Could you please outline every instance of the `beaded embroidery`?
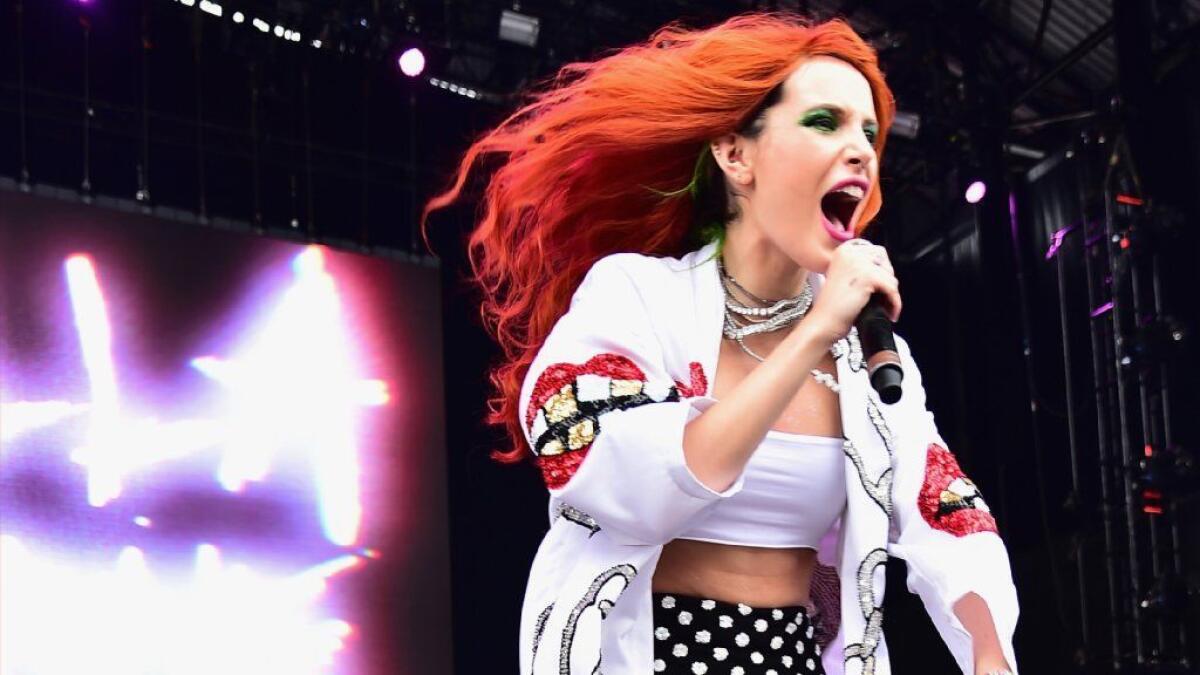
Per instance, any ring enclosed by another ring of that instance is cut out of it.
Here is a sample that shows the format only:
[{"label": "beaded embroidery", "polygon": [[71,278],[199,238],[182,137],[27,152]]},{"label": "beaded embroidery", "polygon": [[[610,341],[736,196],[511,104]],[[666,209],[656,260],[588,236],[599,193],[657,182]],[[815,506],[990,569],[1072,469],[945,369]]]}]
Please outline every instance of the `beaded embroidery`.
[{"label": "beaded embroidery", "polygon": [[876,598],[874,578],[877,569],[886,564],[887,553],[884,549],[876,548],[869,552],[860,564],[857,575],[857,591],[860,609],[866,622],[862,642],[845,645],[844,658],[847,667],[852,660],[859,660],[862,664],[861,675],[874,675],[876,663],[875,653],[882,638],[882,624],[883,616],[882,607],[883,597]]},{"label": "beaded embroidery", "polygon": [[536,660],[536,656],[545,628],[547,622],[554,608],[554,603],[552,602],[540,612],[535,624],[534,631],[532,649],[532,655],[531,662]]},{"label": "beaded embroidery", "polygon": [[561,503],[557,509],[557,515],[566,519],[567,521],[572,522],[589,530],[589,538],[601,530],[600,526],[595,519],[586,513],[576,508],[565,503]]},{"label": "beaded embroidery", "polygon": [[[584,612],[593,607],[599,611],[601,620],[607,617],[609,611],[637,574],[637,569],[631,564],[620,564],[605,570],[592,581],[583,597],[572,609],[563,630],[559,655],[559,675],[571,675],[572,649],[576,630]],[[622,579],[621,583],[610,596],[601,597],[601,593],[614,579]],[[573,671],[594,673],[598,672],[601,665],[598,652],[595,668],[585,671]]]},{"label": "beaded embroidery", "polygon": [[882,472],[876,480],[870,479],[867,474],[868,470],[858,450],[850,440],[845,440],[843,444],[843,452],[851,461],[855,468],[861,483],[864,489],[874,502],[882,508],[889,518],[892,514],[892,498],[891,491],[893,480],[893,470],[890,466]]}]

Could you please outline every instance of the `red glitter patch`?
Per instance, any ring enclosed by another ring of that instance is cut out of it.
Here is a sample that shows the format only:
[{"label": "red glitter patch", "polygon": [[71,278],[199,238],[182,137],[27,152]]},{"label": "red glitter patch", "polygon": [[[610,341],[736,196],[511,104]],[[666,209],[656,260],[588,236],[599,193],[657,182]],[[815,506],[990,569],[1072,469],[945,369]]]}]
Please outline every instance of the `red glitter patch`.
[{"label": "red glitter patch", "polygon": [[[619,380],[633,380],[646,382],[647,378],[641,369],[629,358],[615,354],[605,353],[593,357],[581,365],[566,363],[553,364],[544,370],[535,383],[525,420],[526,428],[531,430],[537,414],[549,400],[582,375],[588,374]],[[551,455],[540,455],[534,460],[542,472],[545,483],[551,490],[565,486],[583,461],[590,448],[590,444],[575,450],[570,450]],[[708,382],[700,363],[692,361],[689,365],[690,382],[686,385],[676,382],[675,389],[679,396],[684,398],[704,395],[708,389]],[[598,432],[599,422],[592,418]]]},{"label": "red glitter patch", "polygon": [[947,511],[943,507],[942,494],[949,490],[951,484],[958,479],[966,479],[954,456],[946,449],[936,444],[930,444],[927,451],[927,464],[924,482],[918,498],[919,510],[926,521],[931,527],[960,537],[979,532],[997,532],[997,526],[994,518],[989,512],[973,506]]},{"label": "red glitter patch", "polygon": [[563,387],[583,374],[590,374],[617,379],[639,380],[645,381],[646,377],[639,367],[627,357],[609,353],[604,353],[593,357],[581,365],[566,363],[553,364],[545,369],[536,381],[532,394],[531,400],[526,412],[525,428],[531,428],[537,413],[550,397],[560,392]]},{"label": "red glitter patch", "polygon": [[705,395],[707,393],[708,385],[702,366],[699,362],[692,362],[689,364],[690,376],[690,385],[685,385],[676,381],[676,387],[681,397],[688,398]]},{"label": "red glitter patch", "polygon": [[545,455],[536,457],[535,462],[542,472],[544,481],[549,489],[558,489],[566,485],[570,479],[578,469],[586,455],[590,446],[574,451],[565,452],[557,455]]}]

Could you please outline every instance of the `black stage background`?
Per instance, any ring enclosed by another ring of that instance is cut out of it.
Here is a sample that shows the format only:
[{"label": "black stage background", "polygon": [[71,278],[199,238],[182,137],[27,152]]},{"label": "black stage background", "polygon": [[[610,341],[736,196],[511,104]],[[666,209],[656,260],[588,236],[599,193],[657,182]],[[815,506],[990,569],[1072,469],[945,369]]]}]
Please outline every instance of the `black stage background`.
[{"label": "black stage background", "polygon": [[[457,156],[478,132],[516,105],[522,87],[560,66],[642,38],[670,19],[707,24],[747,9],[789,9],[847,18],[877,47],[907,124],[897,124],[882,168],[886,205],[870,237],[889,246],[898,269],[907,306],[898,328],[910,340],[929,389],[929,401],[945,437],[996,512],[1012,557],[1023,613],[1016,640],[1023,673],[1195,672],[1200,624],[1197,608],[1200,515],[1194,459],[1144,476],[1134,466],[1147,443],[1156,458],[1172,456],[1168,445],[1196,454],[1198,401],[1195,339],[1200,284],[1200,0],[870,0],[753,2],[463,2],[457,0],[249,0],[225,3],[221,18],[179,0],[0,1],[0,188],[148,213],[169,220],[321,242],[368,254],[422,256],[415,218],[420,205],[446,180]],[[545,493],[532,466],[502,467],[487,457],[503,437],[482,425],[488,371],[497,351],[480,328],[475,292],[465,282],[464,239],[474,207],[467,204],[436,215],[431,228],[431,245],[442,266],[454,662],[456,673],[515,673],[517,618],[530,560],[546,527]],[[896,673],[948,673],[954,670],[916,598],[905,592],[902,562],[889,565],[886,628]],[[1162,312],[1144,303],[1120,321],[1118,346],[1104,302],[1115,293],[1119,310],[1145,295],[1157,268],[1163,295]],[[532,46],[499,38],[496,31],[504,11],[539,20]],[[1146,420],[1161,418],[1158,376],[1169,381],[1170,438],[1157,422],[1146,422],[1144,434],[1137,382],[1146,382]],[[408,79],[395,67],[406,47],[420,47],[428,60],[424,75]],[[984,180],[989,192],[979,204],[964,203],[966,185]],[[1123,427],[1116,390],[1129,394]]]}]

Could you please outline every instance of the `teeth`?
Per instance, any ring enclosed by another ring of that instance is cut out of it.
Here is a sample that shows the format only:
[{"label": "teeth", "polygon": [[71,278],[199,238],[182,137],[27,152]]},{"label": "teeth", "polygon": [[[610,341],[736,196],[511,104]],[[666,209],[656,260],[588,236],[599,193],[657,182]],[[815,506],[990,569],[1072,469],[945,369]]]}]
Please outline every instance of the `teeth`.
[{"label": "teeth", "polygon": [[865,191],[861,186],[855,185],[848,185],[833,191],[836,192],[845,194],[859,200],[863,199],[865,195]]}]

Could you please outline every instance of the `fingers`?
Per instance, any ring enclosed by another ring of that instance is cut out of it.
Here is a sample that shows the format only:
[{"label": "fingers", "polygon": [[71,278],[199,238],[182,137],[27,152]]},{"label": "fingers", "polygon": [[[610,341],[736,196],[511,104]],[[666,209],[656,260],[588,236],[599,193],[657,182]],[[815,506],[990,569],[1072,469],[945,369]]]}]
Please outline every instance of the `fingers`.
[{"label": "fingers", "polygon": [[843,244],[845,254],[852,262],[854,267],[860,272],[861,276],[871,287],[872,293],[878,292],[884,296],[888,305],[889,318],[894,322],[898,320],[902,309],[902,303],[895,272],[885,249],[861,239],[856,239]]},{"label": "fingers", "polygon": [[882,300],[889,319],[894,322],[900,318],[902,302],[894,269],[885,249],[859,238],[844,243],[836,249],[826,272],[826,287],[813,310],[829,315],[842,331],[848,330],[869,300],[872,295],[878,294]]},{"label": "fingers", "polygon": [[866,261],[874,266],[881,267],[894,274],[894,270],[886,249],[880,246],[875,245],[863,239],[854,239],[845,243],[839,248],[839,252],[858,260]]}]

